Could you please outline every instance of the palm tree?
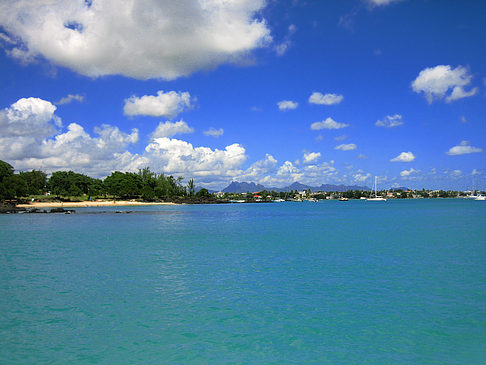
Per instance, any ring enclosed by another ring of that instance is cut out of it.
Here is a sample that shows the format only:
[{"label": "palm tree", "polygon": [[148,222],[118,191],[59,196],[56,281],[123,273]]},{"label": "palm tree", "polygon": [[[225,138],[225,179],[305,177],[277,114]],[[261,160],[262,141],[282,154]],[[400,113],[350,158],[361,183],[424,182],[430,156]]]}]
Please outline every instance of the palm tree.
[{"label": "palm tree", "polygon": [[195,187],[194,180],[192,179],[191,178],[188,182],[187,186],[189,193],[190,196],[193,196],[194,195]]}]

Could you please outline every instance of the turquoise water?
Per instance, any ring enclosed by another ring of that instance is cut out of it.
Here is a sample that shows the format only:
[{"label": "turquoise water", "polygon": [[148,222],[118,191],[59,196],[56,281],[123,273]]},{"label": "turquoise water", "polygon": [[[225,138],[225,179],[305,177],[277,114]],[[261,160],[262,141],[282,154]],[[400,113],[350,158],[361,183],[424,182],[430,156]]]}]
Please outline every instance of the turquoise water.
[{"label": "turquoise water", "polygon": [[76,215],[0,215],[0,364],[158,364],[162,363],[203,364],[229,363],[362,364],[486,364],[486,203],[466,200],[397,200],[384,203],[363,201],[304,203],[240,204],[235,205],[130,207],[132,214],[116,214],[109,208],[78,209]]}]

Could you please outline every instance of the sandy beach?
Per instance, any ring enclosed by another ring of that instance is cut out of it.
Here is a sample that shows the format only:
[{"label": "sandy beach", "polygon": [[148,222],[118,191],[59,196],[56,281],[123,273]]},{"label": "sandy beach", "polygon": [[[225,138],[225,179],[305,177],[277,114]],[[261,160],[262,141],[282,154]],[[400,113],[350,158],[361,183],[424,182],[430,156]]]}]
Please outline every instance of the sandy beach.
[{"label": "sandy beach", "polygon": [[165,202],[148,202],[126,201],[100,200],[96,200],[94,201],[72,202],[34,202],[27,204],[18,204],[17,207],[26,208],[48,208],[63,207],[67,208],[84,207],[97,207],[120,206],[133,206],[156,205],[175,205],[175,203]]}]

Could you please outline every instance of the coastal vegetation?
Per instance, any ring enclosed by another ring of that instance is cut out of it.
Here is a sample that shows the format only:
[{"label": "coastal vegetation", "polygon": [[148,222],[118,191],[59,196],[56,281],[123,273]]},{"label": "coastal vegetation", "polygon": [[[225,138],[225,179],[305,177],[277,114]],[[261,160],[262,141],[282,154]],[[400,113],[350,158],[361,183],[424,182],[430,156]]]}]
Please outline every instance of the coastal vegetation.
[{"label": "coastal vegetation", "polygon": [[208,190],[203,188],[196,191],[196,186],[192,178],[186,186],[182,184],[183,178],[152,172],[149,167],[142,169],[137,173],[114,171],[103,180],[90,177],[86,175],[70,171],[55,171],[48,177],[46,173],[36,170],[26,172],[14,173],[14,167],[4,161],[0,161],[0,202],[15,202],[28,200],[45,201],[78,201],[98,199],[132,199],[149,202],[163,201],[167,202],[204,203],[219,202]]},{"label": "coastal vegetation", "polygon": [[[97,199],[126,200],[133,200],[147,202],[206,203],[247,202],[258,202],[306,200],[358,199],[369,196],[370,192],[366,190],[330,191],[321,191],[313,192],[309,189],[301,191],[295,190],[277,192],[273,190],[262,190],[257,192],[235,193],[228,192],[211,193],[206,188],[197,189],[195,182],[192,178],[184,186],[183,178],[154,172],[148,167],[139,170],[138,173],[114,171],[104,179],[93,178],[83,174],[70,171],[57,171],[48,176],[45,172],[37,170],[15,173],[14,167],[6,162],[0,160],[0,201],[5,204],[14,204],[19,202],[32,201],[50,202],[55,201],[84,201]],[[463,197],[469,193],[460,191],[396,189],[378,192],[382,196],[399,199],[410,198],[446,198]]]}]

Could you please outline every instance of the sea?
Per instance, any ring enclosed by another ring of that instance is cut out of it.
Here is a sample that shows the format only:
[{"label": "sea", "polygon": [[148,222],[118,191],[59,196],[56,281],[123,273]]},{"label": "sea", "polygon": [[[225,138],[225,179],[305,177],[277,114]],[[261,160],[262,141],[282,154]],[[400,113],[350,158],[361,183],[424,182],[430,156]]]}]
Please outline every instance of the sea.
[{"label": "sea", "polygon": [[21,214],[0,216],[0,364],[462,364],[486,364],[486,202],[460,199],[419,199],[370,202],[361,200],[243,204],[78,208],[75,214]]}]

